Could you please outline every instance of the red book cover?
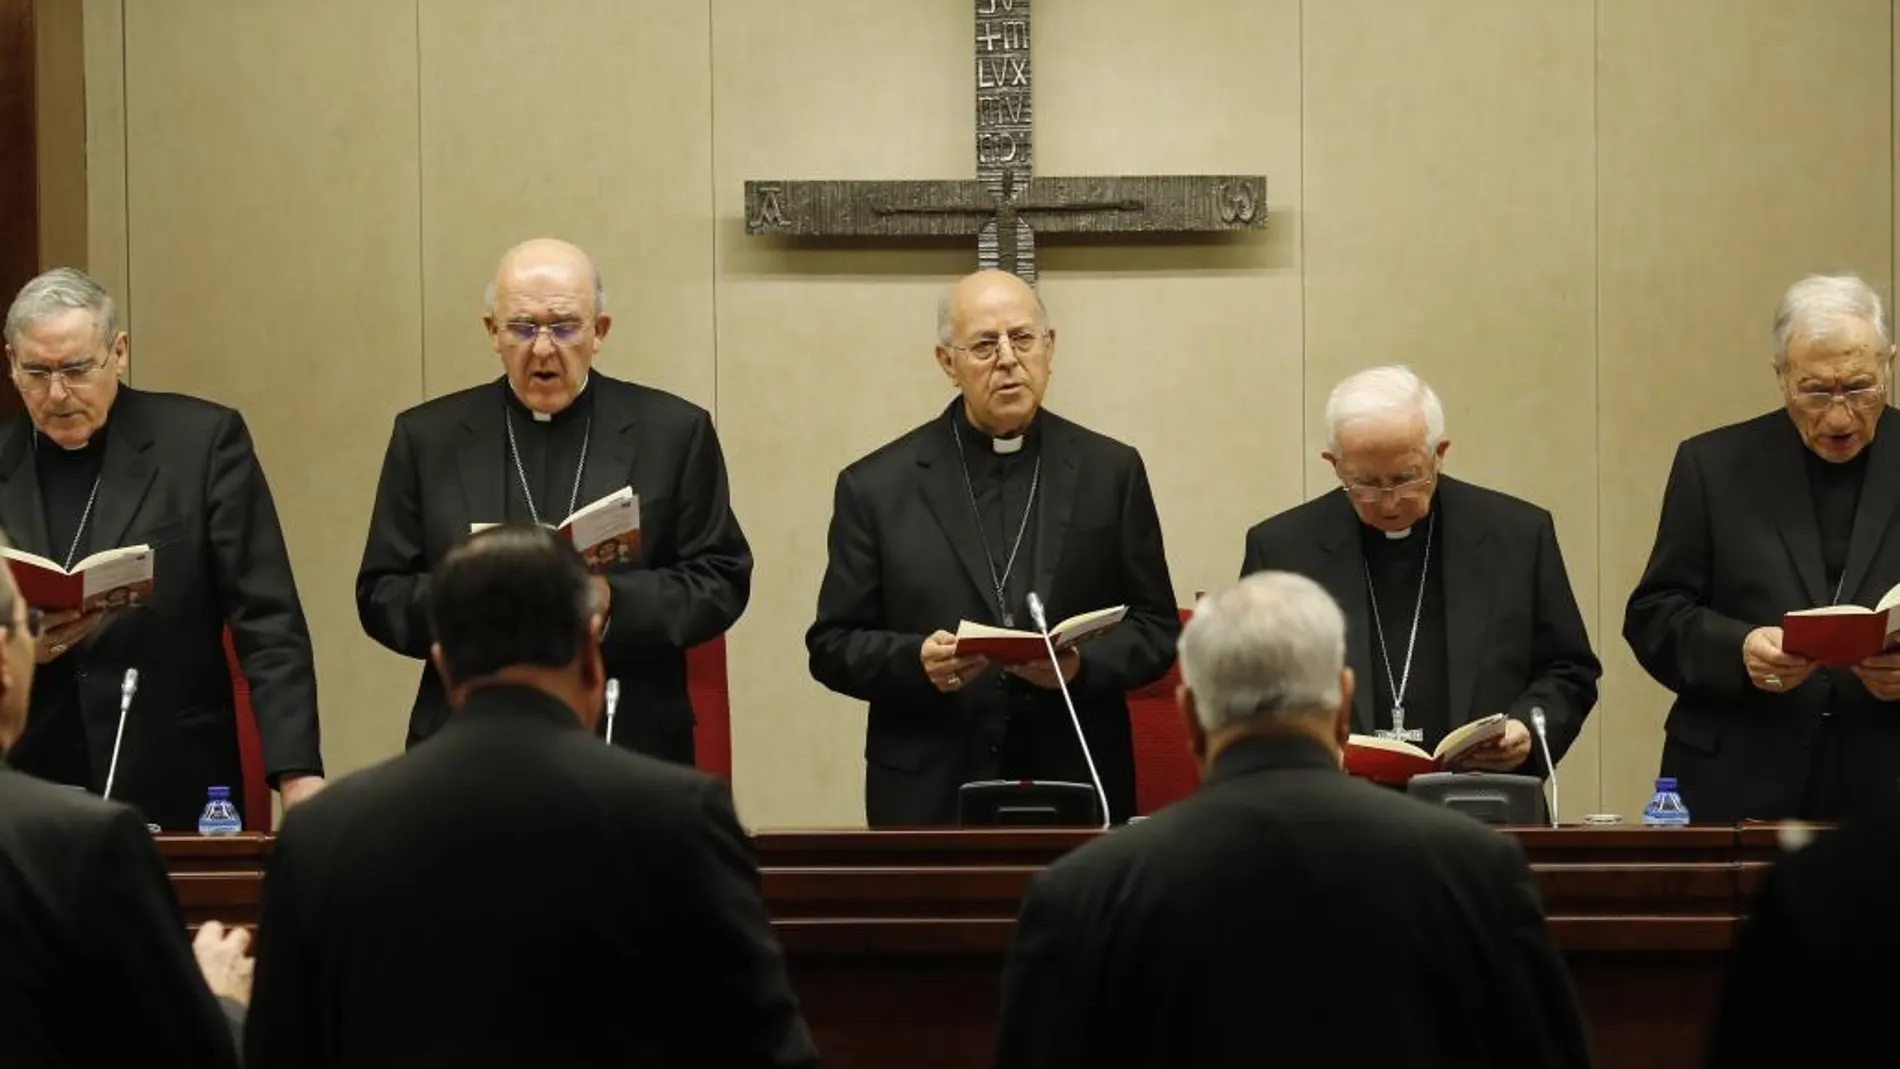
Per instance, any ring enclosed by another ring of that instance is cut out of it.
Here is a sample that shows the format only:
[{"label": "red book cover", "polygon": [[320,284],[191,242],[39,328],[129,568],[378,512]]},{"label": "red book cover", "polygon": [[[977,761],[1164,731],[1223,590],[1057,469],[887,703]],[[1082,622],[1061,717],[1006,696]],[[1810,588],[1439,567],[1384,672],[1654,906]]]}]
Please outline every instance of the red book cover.
[{"label": "red book cover", "polygon": [[1809,658],[1827,667],[1847,667],[1882,652],[1893,639],[1900,614],[1893,611],[1869,611],[1855,607],[1841,607],[1844,611],[1811,610],[1786,614],[1783,620],[1783,648],[1786,652]]}]

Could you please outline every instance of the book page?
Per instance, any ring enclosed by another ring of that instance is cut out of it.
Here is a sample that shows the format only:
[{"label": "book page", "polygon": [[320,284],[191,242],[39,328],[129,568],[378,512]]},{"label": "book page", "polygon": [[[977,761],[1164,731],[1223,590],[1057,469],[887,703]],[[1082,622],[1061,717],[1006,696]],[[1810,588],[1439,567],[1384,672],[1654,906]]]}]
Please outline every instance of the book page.
[{"label": "book page", "polygon": [[1885,593],[1875,606],[1876,612],[1885,612],[1900,606],[1900,585],[1896,585]]},{"label": "book page", "polygon": [[1120,623],[1125,617],[1128,608],[1124,605],[1077,615],[1064,620],[1055,628],[1053,635],[1058,645],[1064,647],[1071,646],[1094,634],[1104,631]]},{"label": "book page", "polygon": [[1853,605],[1833,605],[1801,610],[1791,611],[1783,615],[1791,617],[1852,616],[1855,615],[1873,615],[1871,611],[1862,607]]},{"label": "book page", "polygon": [[142,556],[150,553],[150,547],[143,544],[121,547],[95,553],[78,562],[72,569],[72,573],[82,573],[117,561],[123,558]]},{"label": "book page", "polygon": [[639,499],[628,486],[623,488],[577,511],[562,527],[589,565],[597,569],[612,567],[629,560],[638,552],[640,541]]},{"label": "book page", "polygon": [[0,547],[0,557],[61,575],[69,574],[55,561],[13,547]]},{"label": "book page", "polygon": [[1011,629],[965,620],[959,622],[955,635],[958,642],[983,639],[1039,640],[1040,636],[1036,632]]},{"label": "book page", "polygon": [[127,596],[106,598],[105,608],[116,608],[136,603],[140,596],[149,593],[153,574],[153,555],[148,547],[139,546],[122,553],[117,552],[100,555],[105,559],[90,565],[82,572],[84,596],[90,609],[92,600],[100,596],[123,591]]},{"label": "book page", "polygon": [[1435,757],[1440,760],[1449,760],[1485,743],[1503,735],[1507,727],[1505,714],[1492,714],[1463,725],[1449,732],[1440,742],[1435,751]]}]

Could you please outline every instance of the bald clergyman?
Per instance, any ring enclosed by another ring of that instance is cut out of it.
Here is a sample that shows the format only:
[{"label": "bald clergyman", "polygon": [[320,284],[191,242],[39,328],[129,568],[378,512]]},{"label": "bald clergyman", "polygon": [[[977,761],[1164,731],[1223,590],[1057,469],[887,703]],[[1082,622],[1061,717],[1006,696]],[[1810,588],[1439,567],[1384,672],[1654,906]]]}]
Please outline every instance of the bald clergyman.
[{"label": "bald clergyman", "polygon": [[1158,517],[1138,451],[1042,408],[1054,361],[1057,335],[1037,294],[1013,274],[983,270],[953,285],[940,304],[935,363],[957,395],[931,420],[847,467],[837,479],[826,572],[806,642],[813,676],[834,691],[868,702],[866,808],[872,826],[946,824],[956,820],[958,787],[970,781],[1038,779],[1090,783],[1089,769],[1057,687],[1057,667],[1044,660],[1006,668],[957,653],[953,633],[961,621],[1029,629],[1028,596],[1039,595],[1051,625],[1075,614],[1127,604],[1122,625],[1059,658],[1115,821],[1126,820],[1134,807],[1134,775],[1126,694],[1166,673],[1180,627]]},{"label": "bald clergyman", "polygon": [[418,660],[419,683],[406,738],[411,746],[433,735],[450,713],[438,676],[426,666],[432,640],[426,614],[431,567],[474,523],[525,522],[558,526],[574,510],[627,486],[638,496],[641,531],[639,552],[595,577],[595,592],[606,613],[601,646],[608,676],[620,681],[614,744],[684,764],[693,764],[693,717],[686,690],[685,649],[726,632],[749,601],[752,554],[730,506],[724,458],[708,412],[674,395],[590,370],[612,327],[600,272],[586,253],[568,242],[537,238],[505,253],[487,290],[483,323],[505,372],[499,379],[425,403],[399,415],[387,450],[356,588],[359,615],[368,635],[390,649]]}]

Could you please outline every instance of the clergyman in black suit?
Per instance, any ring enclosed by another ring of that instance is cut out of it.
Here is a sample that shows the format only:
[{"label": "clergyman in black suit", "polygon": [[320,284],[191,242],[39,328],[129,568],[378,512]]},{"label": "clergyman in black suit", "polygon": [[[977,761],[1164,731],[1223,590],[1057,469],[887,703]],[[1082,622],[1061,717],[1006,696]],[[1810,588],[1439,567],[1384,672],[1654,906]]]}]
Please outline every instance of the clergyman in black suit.
[{"label": "clergyman in black suit", "polygon": [[[694,762],[693,717],[686,686],[686,649],[722,634],[739,618],[749,599],[753,556],[730,505],[724,458],[709,413],[672,394],[606,376],[590,368],[613,324],[598,268],[584,251],[566,242],[536,238],[507,251],[487,292],[484,324],[506,373],[501,379],[426,402],[397,416],[383,466],[355,590],[359,616],[370,637],[395,652],[426,662],[431,641],[427,620],[430,567],[473,525],[512,521],[558,526],[576,509],[629,486],[639,499],[639,550],[599,572],[594,582],[607,606],[603,652],[609,676],[621,682],[614,743],[690,766]],[[409,719],[407,742],[412,746],[439,731],[450,709],[436,674],[424,664]]]},{"label": "clergyman in black suit", "polygon": [[341,781],[286,819],[263,889],[255,985],[246,1036],[247,1064],[256,1069],[311,1066],[473,1065],[806,1066],[816,1061],[762,902],[757,871],[724,785],[689,769],[605,744],[593,736],[607,679],[597,637],[603,624],[588,570],[561,536],[534,526],[509,524],[467,537],[439,561],[431,582],[432,658],[454,712],[429,744]]},{"label": "clergyman in black suit", "polygon": [[1788,611],[1844,603],[1874,606],[1900,577],[1900,415],[1888,403],[1894,356],[1879,296],[1853,276],[1809,276],[1787,290],[1775,315],[1773,363],[1785,404],[1780,409],[1690,438],[1677,449],[1649,562],[1625,609],[1623,633],[1639,663],[1675,696],[1666,724],[1660,774],[1674,777],[1694,821],[1800,818],[1831,821],[1881,804],[1894,795],[1900,767],[1900,652],[1881,653],[1849,668],[1827,668],[1783,648],[1781,621]]},{"label": "clergyman in black suit", "polygon": [[1267,571],[1203,600],[1181,638],[1179,699],[1194,754],[1205,770],[1202,789],[1138,824],[1108,832],[1035,876],[1024,898],[1005,972],[998,1069],[1252,1065],[1462,1066],[1519,1069],[1589,1065],[1586,1039],[1564,964],[1550,938],[1529,868],[1516,841],[1470,818],[1343,775],[1340,754],[1351,727],[1354,674],[1344,666],[1345,622],[1339,607],[1313,580]]},{"label": "clergyman in black suit", "polygon": [[1442,404],[1433,389],[1407,368],[1391,366],[1363,370],[1336,385],[1325,408],[1329,444],[1322,456],[1334,469],[1342,488],[1263,521],[1247,532],[1242,576],[1264,570],[1292,571],[1317,580],[1344,609],[1348,623],[1348,664],[1361,682],[1352,712],[1355,733],[1400,735],[1429,752],[1453,728],[1494,713],[1508,713],[1506,733],[1457,760],[1457,768],[1545,775],[1548,763],[1533,739],[1531,710],[1544,710],[1551,756],[1561,761],[1596,702],[1600,668],[1572,591],[1550,513],[1536,505],[1442,474],[1448,448]]},{"label": "clergyman in black suit", "polygon": [[29,281],[8,311],[5,329],[10,367],[26,411],[0,428],[0,518],[19,548],[69,567],[94,553],[142,543],[151,546],[155,581],[149,598],[132,609],[52,612],[35,654],[42,667],[26,732],[13,756],[17,768],[48,779],[103,791],[110,772],[126,670],[140,673],[111,793],[168,830],[192,830],[213,786],[241,787],[236,708],[223,634],[227,624],[250,691],[266,775],[289,807],[323,786],[315,673],[310,639],[271,493],[239,412],[187,396],[135,390],[119,382],[130,350],[109,293],[82,272],[60,267]]},{"label": "clergyman in black suit", "polygon": [[1044,658],[1006,668],[956,653],[954,630],[961,621],[1031,629],[1028,596],[1039,594],[1051,626],[1077,614],[1126,604],[1127,616],[1117,628],[1059,657],[1114,820],[1125,820],[1134,810],[1134,775],[1126,694],[1167,672],[1179,623],[1158,517],[1138,451],[1041,408],[1057,345],[1045,308],[1031,287],[1005,271],[980,271],[952,286],[939,305],[936,362],[959,395],[939,415],[843,469],[836,482],[826,570],[806,642],[812,676],[834,691],[868,702],[866,808],[871,825],[938,825],[956,821],[958,786],[974,780],[1039,779],[1089,783],[1087,762],[1056,687],[1056,669]]},{"label": "clergyman in black suit", "polygon": [[30,717],[28,707],[43,616],[25,604],[5,569],[0,569],[0,1038],[1,1062],[23,1066],[95,1066],[152,1063],[213,1067],[238,1064],[232,1031],[242,1017],[250,961],[242,952],[248,937],[241,928],[226,933],[215,921],[201,929],[195,946],[186,944],[185,928],[168,874],[142,818],[129,807],[18,772],[7,761]]},{"label": "clergyman in black suit", "polygon": [[[1891,921],[1895,901],[1900,900],[1900,801],[1890,801],[1817,838],[1776,862],[1750,904],[1730,950],[1725,986],[1703,1064],[1710,1069],[1751,1069],[1759,1066],[1900,1065],[1900,1030],[1893,1026],[1894,1007],[1900,1004],[1900,979],[1892,965],[1900,956],[1900,932]],[[1804,839],[1813,833],[1803,825],[1787,825],[1782,834]]]}]

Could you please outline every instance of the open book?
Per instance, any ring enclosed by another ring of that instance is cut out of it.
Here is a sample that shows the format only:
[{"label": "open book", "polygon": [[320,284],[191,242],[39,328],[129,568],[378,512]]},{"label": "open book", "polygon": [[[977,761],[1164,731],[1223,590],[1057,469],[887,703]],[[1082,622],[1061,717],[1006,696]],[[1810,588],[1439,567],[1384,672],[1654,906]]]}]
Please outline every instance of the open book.
[{"label": "open book", "polygon": [[[1007,666],[1044,659],[1048,656],[1042,636],[1037,632],[991,626],[965,620],[959,623],[956,633],[956,653],[958,657],[983,655],[996,663]],[[1126,615],[1126,605],[1076,615],[1060,622],[1051,630],[1050,639],[1058,652],[1071,648],[1088,639],[1104,633],[1119,624]]]},{"label": "open book", "polygon": [[1379,782],[1402,786],[1414,776],[1441,770],[1471,749],[1502,736],[1506,729],[1507,718],[1503,713],[1489,715],[1462,725],[1449,732],[1431,753],[1407,742],[1374,735],[1349,735],[1344,757],[1345,771],[1352,775]]},{"label": "open book", "polygon": [[0,547],[12,577],[28,604],[45,612],[110,610],[134,606],[151,597],[154,578],[154,555],[149,546],[142,544],[103,551],[84,558],[68,572],[55,561],[14,548]]},{"label": "open book", "polygon": [[1900,637],[1900,585],[1888,591],[1872,610],[1853,605],[1835,605],[1786,613],[1782,622],[1784,651],[1813,659],[1826,667],[1846,667],[1879,653]]},{"label": "open book", "polygon": [[[584,506],[562,521],[557,530],[574,544],[589,567],[596,572],[605,571],[631,559],[638,553],[641,543],[639,499],[629,486],[618,490]],[[473,523],[471,533],[498,525],[493,523]]]}]

